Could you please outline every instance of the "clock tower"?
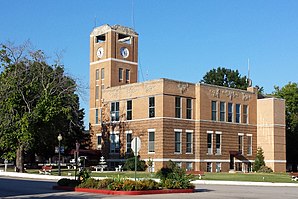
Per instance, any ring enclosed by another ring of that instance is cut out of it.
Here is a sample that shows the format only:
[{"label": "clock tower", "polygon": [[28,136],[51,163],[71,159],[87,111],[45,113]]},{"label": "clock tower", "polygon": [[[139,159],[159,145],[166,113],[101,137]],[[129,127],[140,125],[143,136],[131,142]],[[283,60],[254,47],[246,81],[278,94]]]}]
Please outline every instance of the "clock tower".
[{"label": "clock tower", "polygon": [[133,29],[118,25],[111,26],[107,24],[96,28],[90,33],[90,102],[89,106],[90,108],[89,115],[91,126],[95,126],[100,125],[100,114],[99,112],[102,105],[102,91],[108,88],[137,82],[138,66],[138,34]]}]

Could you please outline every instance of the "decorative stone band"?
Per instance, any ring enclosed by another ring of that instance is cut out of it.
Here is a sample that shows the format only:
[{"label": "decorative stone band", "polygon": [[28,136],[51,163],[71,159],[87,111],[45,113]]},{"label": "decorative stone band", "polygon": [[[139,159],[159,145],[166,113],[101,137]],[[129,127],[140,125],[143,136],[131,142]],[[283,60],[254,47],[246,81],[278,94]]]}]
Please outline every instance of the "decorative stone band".
[{"label": "decorative stone band", "polygon": [[[230,160],[228,159],[168,159],[166,158],[160,159],[156,158],[158,159],[150,159],[151,161],[156,162],[166,162],[172,160],[170,161],[177,162],[211,162],[226,163],[230,163]],[[239,160],[235,160],[235,162],[250,163],[255,161],[253,160],[242,160],[244,161]],[[148,159],[144,159],[144,161],[148,161]]]},{"label": "decorative stone band", "polygon": [[265,160],[265,163],[286,163],[286,160]]},{"label": "decorative stone band", "polygon": [[110,61],[115,61],[129,64],[138,65],[138,63],[137,62],[133,62],[119,59],[113,58],[106,58],[108,59],[98,60],[100,61],[91,62],[90,65],[92,65],[105,62]]}]

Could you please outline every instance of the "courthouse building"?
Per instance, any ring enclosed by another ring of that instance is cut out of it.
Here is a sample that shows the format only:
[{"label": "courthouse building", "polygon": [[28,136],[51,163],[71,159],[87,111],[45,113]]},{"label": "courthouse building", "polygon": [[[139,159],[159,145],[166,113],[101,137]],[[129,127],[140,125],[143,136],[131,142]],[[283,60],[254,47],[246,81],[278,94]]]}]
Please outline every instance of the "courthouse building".
[{"label": "courthouse building", "polygon": [[111,168],[124,164],[125,158],[132,154],[131,149],[131,142],[134,137],[139,137],[141,141],[141,147],[139,153],[141,159],[147,161],[152,159],[155,172],[171,160],[188,170],[199,170],[209,172],[250,171],[256,155],[257,147],[263,147],[266,165],[279,173],[286,170],[285,122],[285,103],[283,99],[270,98],[258,99],[257,88],[250,87],[245,90],[234,89],[218,86],[199,83],[182,82],[178,80],[162,79],[142,82],[138,82],[138,34],[133,29],[117,25],[104,25],[94,29],[90,36],[90,130],[92,137],[92,142],[95,149],[100,150]]}]

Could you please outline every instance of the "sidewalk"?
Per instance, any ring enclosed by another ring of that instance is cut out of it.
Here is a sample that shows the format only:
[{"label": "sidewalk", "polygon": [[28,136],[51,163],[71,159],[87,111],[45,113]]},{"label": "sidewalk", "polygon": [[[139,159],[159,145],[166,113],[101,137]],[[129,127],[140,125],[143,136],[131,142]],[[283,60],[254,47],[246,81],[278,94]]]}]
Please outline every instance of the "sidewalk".
[{"label": "sidewalk", "polygon": [[[249,186],[270,186],[289,187],[298,187],[298,183],[282,183],[262,182],[256,182],[236,181],[223,181],[205,180],[196,180],[191,182],[195,185],[201,185],[199,184],[207,185],[230,185]],[[38,179],[55,180],[57,181],[62,178],[67,178],[74,179],[74,176],[55,176],[51,175],[33,174],[24,173],[10,172],[0,172],[0,176],[14,177],[23,178]]]}]

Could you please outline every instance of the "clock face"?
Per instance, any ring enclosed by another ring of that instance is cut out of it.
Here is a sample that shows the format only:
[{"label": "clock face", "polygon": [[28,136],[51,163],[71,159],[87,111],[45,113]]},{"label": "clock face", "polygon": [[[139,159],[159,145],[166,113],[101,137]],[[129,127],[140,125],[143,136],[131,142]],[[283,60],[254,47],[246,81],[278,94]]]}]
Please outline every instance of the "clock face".
[{"label": "clock face", "polygon": [[98,58],[102,58],[104,51],[105,50],[101,47],[97,49],[97,56]]},{"label": "clock face", "polygon": [[129,50],[126,48],[124,47],[120,49],[120,52],[123,57],[126,58],[129,56]]}]

